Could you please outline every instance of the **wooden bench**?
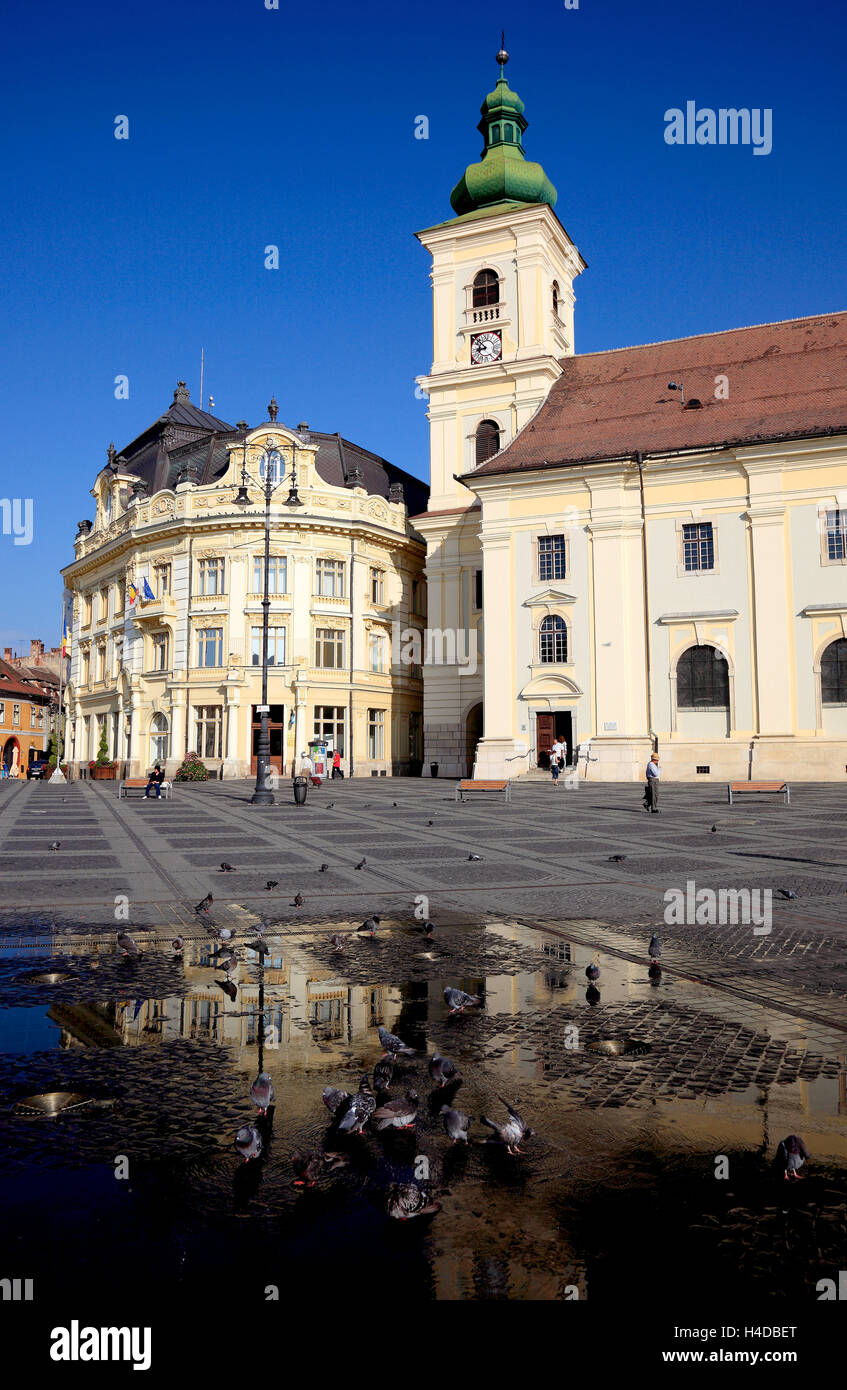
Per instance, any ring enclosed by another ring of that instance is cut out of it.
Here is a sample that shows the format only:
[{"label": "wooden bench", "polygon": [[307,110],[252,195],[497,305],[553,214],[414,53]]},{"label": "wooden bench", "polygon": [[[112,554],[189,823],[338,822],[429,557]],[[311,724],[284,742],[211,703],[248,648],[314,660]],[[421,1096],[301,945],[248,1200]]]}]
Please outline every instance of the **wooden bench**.
[{"label": "wooden bench", "polygon": [[509,780],[483,780],[465,779],[458,782],[455,791],[455,799],[460,801],[464,800],[464,793],[477,791],[484,792],[505,792],[505,801],[511,801],[511,785]]},{"label": "wooden bench", "polygon": [[788,783],[776,781],[747,781],[745,782],[731,782],[727,784],[728,790],[728,802],[732,805],[734,796],[744,793],[767,793],[784,794],[786,803],[790,803],[790,788]]},{"label": "wooden bench", "polygon": [[[127,796],[131,792],[139,791],[145,795],[149,779],[148,777],[124,778],[120,784],[118,794],[119,799]],[[171,795],[171,785],[169,781],[161,786],[161,796],[169,799]],[[151,791],[151,799],[153,794]]]}]

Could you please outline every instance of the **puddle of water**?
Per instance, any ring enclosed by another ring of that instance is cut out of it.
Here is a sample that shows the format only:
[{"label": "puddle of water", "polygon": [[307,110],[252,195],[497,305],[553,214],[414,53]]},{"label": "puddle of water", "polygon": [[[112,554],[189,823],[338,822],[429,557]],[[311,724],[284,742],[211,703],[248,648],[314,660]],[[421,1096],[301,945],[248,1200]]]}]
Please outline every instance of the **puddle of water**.
[{"label": "puddle of water", "polygon": [[[566,1287],[611,1277],[594,1237],[600,1193],[610,1193],[622,1220],[638,1224],[637,1203],[674,1215],[680,1202],[708,1217],[715,1209],[714,1155],[729,1154],[739,1218],[738,1249],[746,1249],[774,1198],[767,1165],[782,1135],[802,1133],[813,1154],[807,1192],[826,1205],[822,1185],[847,1176],[847,1097],[843,1035],[670,976],[649,979],[649,961],[633,963],[511,923],[496,923],[472,937],[440,930],[438,947],[420,950],[407,926],[386,926],[377,944],[353,940],[341,958],[328,949],[329,931],[266,932],[266,958],[240,946],[233,1000],[215,982],[225,977],[209,963],[210,940],[189,941],[174,968],[180,989],[157,998],[143,993],[145,957],[127,962],[127,985],[120,997],[95,998],[97,976],[87,973],[55,1004],[0,1009],[0,1081],[24,1094],[20,1059],[63,1046],[77,1065],[72,1078],[55,1077],[55,1089],[101,1092],[84,1084],[88,1057],[119,1084],[127,1048],[142,1066],[121,1120],[130,1152],[133,1132],[156,1139],[148,1199],[180,1225],[180,1257],[140,1240],[142,1275],[202,1278],[203,1263],[230,1261],[250,1231],[264,1281],[284,1283],[283,1265],[295,1258],[304,1277],[343,1257],[353,1234],[376,1278],[401,1278],[427,1298],[564,1298]],[[419,1051],[396,1067],[393,1098],[412,1085],[422,1097],[415,1130],[344,1139],[331,1132],[320,1094],[326,1085],[353,1091],[381,1054],[376,1028],[381,1023]],[[243,1098],[241,1124],[253,1120],[248,1087],[262,1066],[276,1087],[276,1110],[261,1160],[242,1166],[232,1147],[234,1130],[214,1121],[215,1087]],[[433,1090],[426,1061],[435,1048],[456,1061],[462,1080],[450,1101],[473,1116],[470,1146],[449,1146],[437,1112],[445,1096]],[[195,1075],[180,1048],[200,1044],[217,1069],[218,1082],[203,1080],[203,1097],[213,1113],[189,1162],[176,1154],[183,1106],[191,1109]],[[436,1217],[401,1223],[386,1220],[384,1195],[390,1181],[410,1181],[421,1158],[443,1210]],[[291,1150],[342,1147],[350,1163],[305,1192],[292,1187]],[[499,1097],[512,1102],[537,1133],[515,1159],[490,1142],[480,1115],[502,1123],[507,1116]],[[490,947],[513,949],[537,968],[457,977],[450,960],[467,959],[469,939],[483,961]],[[145,1058],[172,1058],[181,1097],[175,1101],[142,1083]],[[484,1006],[450,1017],[442,1001],[446,983],[483,995]],[[652,1050],[627,1056],[589,1053],[590,1041],[632,1037]],[[728,1252],[692,1236],[704,1278],[715,1278]],[[80,971],[92,964],[92,948],[49,940],[52,962],[72,954]],[[70,1161],[95,1163],[99,1117],[94,1116]],[[597,959],[599,1002],[588,1003],[585,970]],[[151,957],[172,955],[168,936],[143,943]],[[615,1252],[620,1280],[628,1255],[612,1232],[606,1248]],[[51,1251],[49,1201],[42,1210],[44,1250]],[[368,971],[366,983],[351,983],[351,964]],[[62,1148],[29,1160],[56,1165]],[[427,973],[413,978],[402,959]],[[14,1148],[17,1132],[0,1135]]]}]

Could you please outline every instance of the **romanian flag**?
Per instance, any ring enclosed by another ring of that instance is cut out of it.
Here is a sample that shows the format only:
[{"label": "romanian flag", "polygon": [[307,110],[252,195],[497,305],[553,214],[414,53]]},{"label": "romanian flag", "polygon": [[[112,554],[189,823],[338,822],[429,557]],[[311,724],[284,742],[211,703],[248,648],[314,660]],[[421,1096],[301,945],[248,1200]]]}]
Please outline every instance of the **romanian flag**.
[{"label": "romanian flag", "polygon": [[139,595],[138,589],[132,581],[128,581],[128,586],[129,600],[131,606],[137,601]]},{"label": "romanian flag", "polygon": [[69,639],[69,634],[67,620],[66,617],[63,621],[63,630],[62,649],[61,653],[63,658],[69,654],[67,650]]}]

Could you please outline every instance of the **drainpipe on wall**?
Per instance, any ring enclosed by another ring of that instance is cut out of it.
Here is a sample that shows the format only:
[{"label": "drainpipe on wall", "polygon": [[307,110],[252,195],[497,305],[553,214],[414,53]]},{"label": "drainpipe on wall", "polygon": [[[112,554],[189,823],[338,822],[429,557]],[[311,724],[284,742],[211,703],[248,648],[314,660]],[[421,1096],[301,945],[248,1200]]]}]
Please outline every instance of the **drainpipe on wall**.
[{"label": "drainpipe on wall", "polygon": [[646,525],[646,511],[643,469],[643,456],[641,451],[635,451],[634,458],[638,469],[642,526],[642,562],[644,601],[645,652],[646,674],[646,693],[648,730],[652,743],[654,752],[658,752],[658,741],[653,729],[652,710],[652,671],[650,617]]}]

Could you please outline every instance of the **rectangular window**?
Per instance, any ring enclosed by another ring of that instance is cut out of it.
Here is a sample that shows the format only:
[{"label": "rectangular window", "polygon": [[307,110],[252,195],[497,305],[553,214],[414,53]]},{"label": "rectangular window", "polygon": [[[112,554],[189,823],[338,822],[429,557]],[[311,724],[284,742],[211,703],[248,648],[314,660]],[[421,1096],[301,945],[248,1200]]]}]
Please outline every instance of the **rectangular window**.
[{"label": "rectangular window", "polygon": [[831,509],[826,511],[826,526],[827,558],[832,561],[839,561],[847,559],[847,509]]},{"label": "rectangular window", "polygon": [[169,634],[165,632],[153,634],[153,671],[164,672],[169,669]]},{"label": "rectangular window", "polygon": [[[286,659],[286,627],[268,627],[268,665],[284,666]],[[259,667],[262,663],[262,627],[253,627],[251,631],[251,656],[253,665]]]},{"label": "rectangular window", "polygon": [[368,757],[373,760],[384,760],[385,711],[380,709],[368,709]]},{"label": "rectangular window", "polygon": [[102,645],[97,647],[97,654],[96,679],[99,683],[105,680],[106,668],[106,647]]},{"label": "rectangular window", "polygon": [[44,724],[44,711],[43,707],[39,707],[38,712],[38,727],[43,730]]},{"label": "rectangular window", "polygon": [[86,649],[82,653],[83,671],[82,682],[86,687],[89,683],[90,677],[90,650]]},{"label": "rectangular window", "polygon": [[385,595],[384,571],[378,568],[371,567],[370,572],[371,602],[375,605],[380,606],[384,605],[385,600],[384,593]]},{"label": "rectangular window", "polygon": [[0,702],[0,725],[5,725],[6,715],[6,707],[5,702]]},{"label": "rectangular window", "polygon": [[345,589],[345,562],[340,560],[317,559],[315,580],[316,586],[316,594],[323,597],[344,597]]},{"label": "rectangular window", "polygon": [[107,621],[109,608],[109,590],[107,586],[100,589],[99,600],[99,622]]},{"label": "rectangular window", "polygon": [[322,628],[317,628],[315,636],[315,668],[330,669],[343,669],[344,663],[344,634],[342,630]]},{"label": "rectangular window", "polygon": [[482,611],[483,603],[483,572],[481,568],[474,571],[474,597],[473,606],[475,611]]},{"label": "rectangular window", "polygon": [[37,713],[35,705],[29,705],[30,719],[30,727],[35,729],[37,722]]},{"label": "rectangular window", "polygon": [[222,663],[222,644],[223,628],[215,628],[199,629],[197,636],[197,667],[220,667]]},{"label": "rectangular window", "polygon": [[93,595],[89,593],[84,596],[83,603],[83,625],[90,625],[92,620]]},{"label": "rectangular window", "polygon": [[224,558],[213,558],[211,559],[202,559],[198,561],[198,595],[205,596],[222,595],[224,591]]},{"label": "rectangular window", "polygon": [[323,739],[332,744],[333,750],[337,750],[341,756],[345,757],[346,739],[346,709],[342,706],[316,706],[314,713],[314,737]]},{"label": "rectangular window", "polygon": [[547,581],[560,580],[566,578],[566,543],[564,534],[538,536],[538,581]]},{"label": "rectangular window", "polygon": [[171,585],[172,581],[171,564],[167,562],[154,564],[153,576],[154,574],[154,592],[157,598],[161,599],[171,593]]},{"label": "rectangular window", "polygon": [[13,726],[20,726],[20,717],[21,707],[19,703],[13,703],[13,715],[12,720]]},{"label": "rectangular window", "polygon": [[422,717],[421,713],[412,711],[409,716],[409,757],[416,760],[421,758],[422,754],[422,741],[421,737],[422,727]]},{"label": "rectangular window", "polygon": [[369,664],[371,672],[383,673],[386,668],[386,639],[384,634],[371,632],[369,636]]},{"label": "rectangular window", "polygon": [[[270,556],[268,565],[269,595],[281,595],[287,593],[287,557],[281,556]],[[264,594],[264,556],[254,556],[253,563],[252,593],[257,594]]]},{"label": "rectangular window", "polygon": [[425,586],[423,581],[415,579],[411,584],[411,613],[417,616],[425,616],[426,612],[425,591]]},{"label": "rectangular window", "polygon": [[116,585],[116,616],[122,616],[125,609],[125,598],[126,588],[124,580],[119,580]]},{"label": "rectangular window", "polygon": [[222,705],[195,707],[195,738],[196,750],[200,759],[221,757],[222,721]]},{"label": "rectangular window", "polygon": [[682,525],[683,565],[686,572],[710,571],[714,569],[714,540],[712,523],[693,523]]}]

